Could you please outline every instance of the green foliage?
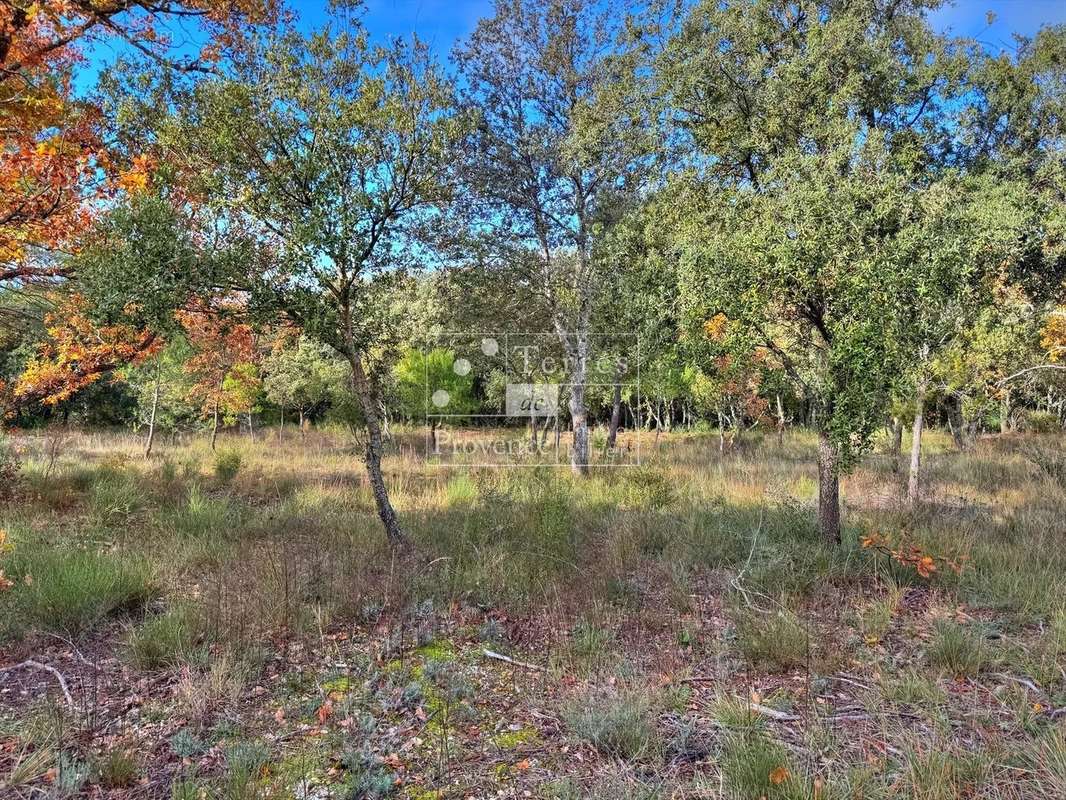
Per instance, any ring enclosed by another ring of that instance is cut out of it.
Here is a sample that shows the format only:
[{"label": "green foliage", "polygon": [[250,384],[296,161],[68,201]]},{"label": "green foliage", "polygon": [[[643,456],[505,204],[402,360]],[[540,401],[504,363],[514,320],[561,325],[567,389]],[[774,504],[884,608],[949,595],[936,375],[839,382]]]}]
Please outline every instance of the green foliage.
[{"label": "green foliage", "polygon": [[[411,347],[393,369],[400,409],[409,419],[422,420],[429,414],[462,415],[476,411],[478,402],[474,392],[475,375],[470,371],[458,370],[454,351],[441,348],[435,348],[426,352]],[[436,395],[439,391],[446,394]]]},{"label": "green foliage", "polygon": [[333,355],[326,346],[302,335],[296,341],[294,345],[284,341],[279,342],[272,353],[265,358],[263,364],[263,388],[267,399],[279,406],[282,410],[289,409],[305,412],[324,402],[342,386],[350,370]]}]

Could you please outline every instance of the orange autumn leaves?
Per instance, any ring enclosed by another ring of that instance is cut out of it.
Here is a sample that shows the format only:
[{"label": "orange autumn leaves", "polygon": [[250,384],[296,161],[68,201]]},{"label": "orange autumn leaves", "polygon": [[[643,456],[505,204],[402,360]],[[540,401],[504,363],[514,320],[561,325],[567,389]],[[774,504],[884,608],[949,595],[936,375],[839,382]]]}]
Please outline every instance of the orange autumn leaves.
[{"label": "orange autumn leaves", "polygon": [[[46,338],[17,381],[13,392],[15,403],[38,402],[47,406],[56,406],[110,374],[140,364],[156,355],[166,344],[160,336],[125,324],[97,325],[90,319],[87,300],[76,294],[66,298],[46,319]],[[258,382],[253,370],[246,369],[255,358],[256,348],[253,330],[237,318],[237,307],[216,308],[195,302],[175,315],[195,352],[183,367],[193,380],[188,399],[200,404],[206,415],[219,403],[224,408],[240,404],[233,400],[258,389]]]},{"label": "orange autumn leaves", "polygon": [[72,78],[82,56],[79,47],[86,40],[114,37],[155,58],[165,58],[172,46],[165,31],[168,14],[181,13],[187,18],[197,17],[210,31],[209,41],[197,60],[182,66],[202,68],[216,57],[219,43],[237,32],[242,22],[268,19],[277,12],[273,0],[189,0],[164,6],[140,0],[11,0],[0,3],[0,127],[4,132],[5,146],[0,151],[0,282],[52,281],[67,274],[61,255],[75,248],[77,240],[93,222],[92,204],[119,191],[134,192],[146,188],[149,163],[141,157],[130,164],[117,164],[104,148],[99,108],[73,94]]},{"label": "orange autumn leaves", "polygon": [[35,400],[45,405],[57,405],[96,382],[105,375],[124,366],[136,364],[157,353],[163,342],[152,332],[137,330],[128,325],[95,325],[88,315],[87,301],[79,295],[72,295],[64,300],[59,307],[46,318],[47,339],[41,346],[37,355],[29,361],[13,389],[16,402]]},{"label": "orange autumn leaves", "polygon": [[962,559],[953,559],[928,553],[917,546],[906,542],[893,541],[888,535],[878,532],[873,532],[862,537],[861,544],[863,548],[883,553],[902,565],[912,568],[922,577],[927,579],[931,578],[939,571],[947,569],[957,574],[961,572],[963,565]]}]

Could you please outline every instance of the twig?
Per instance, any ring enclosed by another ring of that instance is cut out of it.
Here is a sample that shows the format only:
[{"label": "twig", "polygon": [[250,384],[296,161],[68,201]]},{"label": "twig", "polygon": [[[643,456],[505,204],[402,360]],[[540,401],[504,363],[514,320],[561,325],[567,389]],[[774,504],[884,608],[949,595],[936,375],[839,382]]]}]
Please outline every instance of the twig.
[{"label": "twig", "polygon": [[483,656],[492,659],[498,660],[513,665],[536,671],[543,671],[544,667],[534,664],[517,660],[502,654],[487,649],[483,649]]},{"label": "twig", "polygon": [[777,721],[786,722],[800,721],[801,717],[783,712],[752,702],[749,706],[750,709],[764,716],[768,717]]},{"label": "twig", "polygon": [[56,668],[31,659],[27,659],[21,663],[6,667],[0,668],[0,674],[17,670],[23,668],[33,668],[43,670],[51,673],[57,680],[67,702],[70,707],[74,708],[74,701],[63,676]]},{"label": "twig", "polygon": [[1007,673],[996,673],[997,676],[1004,679],[1015,682],[1025,687],[1038,694],[1043,694],[1044,692],[1031,680],[1014,676]]}]

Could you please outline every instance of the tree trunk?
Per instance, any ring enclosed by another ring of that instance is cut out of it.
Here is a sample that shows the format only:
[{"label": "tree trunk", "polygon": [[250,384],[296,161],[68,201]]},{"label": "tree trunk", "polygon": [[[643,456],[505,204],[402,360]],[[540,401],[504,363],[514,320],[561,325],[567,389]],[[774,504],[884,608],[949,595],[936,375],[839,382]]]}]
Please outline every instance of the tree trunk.
[{"label": "tree trunk", "polygon": [[907,499],[911,504],[916,504],[920,496],[921,440],[924,427],[924,407],[926,396],[926,379],[922,376],[917,382],[915,399],[916,405],[912,434],[911,454],[908,480]]},{"label": "tree trunk", "polygon": [[954,447],[961,452],[967,448],[966,436],[966,425],[962,409],[962,397],[956,394],[952,394],[949,398],[949,412],[948,416],[949,426],[952,435]]},{"label": "tree trunk", "polygon": [[776,394],[777,422],[777,439],[779,448],[783,447],[783,436],[785,428],[785,416],[780,394]]},{"label": "tree trunk", "polygon": [[284,434],[285,420],[285,411],[284,407],[280,407],[280,432],[282,436]]},{"label": "tree trunk", "polygon": [[156,364],[155,379],[150,417],[148,428],[148,434],[144,456],[147,460],[151,455],[154,441],[155,429],[160,393],[160,366],[157,358]]},{"label": "tree trunk", "polygon": [[305,434],[305,424],[304,411],[302,407],[298,411],[298,424],[301,435]]},{"label": "tree trunk", "polygon": [[437,434],[438,418],[434,416],[430,421],[431,454],[436,455],[438,452],[438,439]]},{"label": "tree trunk", "polygon": [[531,396],[530,421],[530,438],[531,454],[537,452],[538,447],[537,424],[537,420]]},{"label": "tree trunk", "polygon": [[585,331],[579,331],[575,337],[576,341],[573,353],[575,360],[570,391],[570,409],[573,428],[571,463],[572,472],[583,476],[589,473],[589,433],[585,400],[588,347]]},{"label": "tree trunk", "polygon": [[841,544],[841,519],[839,499],[839,455],[836,447],[824,432],[819,434],[818,465],[819,475],[817,520],[819,531],[826,541],[835,544]]},{"label": "tree trunk", "polygon": [[1001,397],[1000,426],[1000,430],[1001,434],[1007,434],[1010,429],[1010,419],[1011,403],[1009,391],[1004,390]]},{"label": "tree trunk", "polygon": [[224,375],[219,384],[218,393],[215,400],[213,411],[213,423],[211,439],[211,451],[215,450],[219,426],[220,410],[220,404],[221,394],[224,383]]},{"label": "tree trunk", "polygon": [[888,453],[893,457],[893,472],[899,472],[902,446],[903,424],[902,420],[898,417],[893,416],[891,421],[889,442],[888,447]]},{"label": "tree trunk", "polygon": [[249,437],[253,442],[255,440],[253,423],[252,412],[248,410],[247,414],[247,418]]},{"label": "tree trunk", "polygon": [[618,430],[620,425],[622,409],[620,376],[616,374],[616,381],[613,388],[612,411],[609,424],[606,445],[608,451],[615,449]]},{"label": "tree trunk", "polygon": [[724,417],[721,408],[717,409],[718,431],[718,437],[719,451],[720,455],[724,455],[725,446],[724,423]]},{"label": "tree trunk", "polygon": [[409,541],[401,526],[397,515],[389,498],[381,467],[383,448],[383,439],[381,425],[378,415],[378,398],[358,356],[350,351],[346,354],[352,370],[353,384],[364,414],[367,438],[364,460],[379,516],[390,544],[395,547],[405,547],[409,545]]}]

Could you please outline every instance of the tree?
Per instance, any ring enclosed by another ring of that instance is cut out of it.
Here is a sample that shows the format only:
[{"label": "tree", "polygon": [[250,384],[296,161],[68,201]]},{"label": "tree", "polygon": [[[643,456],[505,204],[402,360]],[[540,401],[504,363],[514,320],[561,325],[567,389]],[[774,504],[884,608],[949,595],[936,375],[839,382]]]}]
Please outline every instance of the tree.
[{"label": "tree", "polygon": [[319,342],[304,336],[298,336],[293,343],[290,337],[280,337],[273,350],[263,361],[263,388],[267,399],[280,407],[282,414],[282,427],[284,427],[284,414],[286,409],[294,409],[298,413],[299,430],[303,430],[305,413],[328,400],[331,392],[344,380],[343,369],[330,349]]},{"label": "tree", "polygon": [[640,183],[645,166],[642,157],[649,152],[647,121],[632,91],[638,54],[623,45],[624,19],[611,5],[581,0],[496,0],[493,17],[483,19],[455,56],[467,88],[464,101],[477,112],[478,122],[465,165],[468,189],[480,206],[479,224],[491,246],[503,252],[501,259],[526,268],[522,281],[540,294],[550,312],[551,324],[569,359],[570,413],[573,427],[572,470],[587,473],[590,449],[585,391],[592,354],[591,327],[598,295],[611,280],[607,264],[594,258],[597,240],[618,215],[619,198],[631,194]]},{"label": "tree", "polygon": [[434,348],[427,352],[412,347],[405,353],[394,369],[400,407],[409,418],[414,419],[425,416],[430,429],[431,453],[437,453],[437,429],[440,423],[440,415],[463,416],[476,410],[477,402],[474,392],[474,375],[468,370],[457,370],[455,352],[444,348]]},{"label": "tree", "polygon": [[258,377],[250,367],[256,355],[255,337],[252,328],[238,318],[240,310],[231,304],[214,307],[201,303],[188,310],[179,311],[178,318],[194,353],[185,363],[184,369],[192,381],[189,391],[189,400],[199,405],[204,416],[212,419],[211,450],[215,449],[220,422],[228,414],[232,416],[250,407],[248,399],[252,388],[258,388]]},{"label": "tree", "polygon": [[271,260],[253,265],[234,279],[246,287],[257,310],[285,317],[310,336],[330,346],[348,362],[367,434],[364,457],[377,508],[390,543],[406,544],[406,536],[390,501],[381,466],[384,444],[381,420],[379,382],[394,354],[399,326],[388,303],[388,289],[408,271],[419,268],[420,234],[452,194],[454,145],[464,134],[464,123],[454,110],[453,91],[420,42],[374,47],[356,21],[342,31],[329,27],[306,38],[287,30],[241,41],[234,52],[230,76],[201,83],[182,102],[178,150],[209,169],[209,192],[237,228],[253,230],[271,251]]},{"label": "tree", "polygon": [[[19,0],[0,3],[0,122],[6,142],[0,153],[0,282],[53,281],[70,273],[71,263],[61,257],[92,223],[92,202],[142,182],[144,163],[110,157],[101,131],[102,117],[92,102],[75,97],[74,74],[84,44],[119,38],[145,57],[183,72],[208,71],[214,62],[217,42],[247,23],[269,19],[275,12],[272,0],[192,0],[162,4],[145,0]],[[165,30],[168,17],[199,24],[207,43],[196,56],[186,56]]]},{"label": "tree", "polygon": [[75,294],[62,299],[46,318],[46,339],[39,346],[37,355],[29,360],[15,385],[14,396],[17,402],[35,401],[51,406],[61,404],[110,373],[127,365],[135,365],[153,356],[164,343],[153,331],[138,329],[128,324],[98,325],[91,319],[89,303],[83,296]]}]

